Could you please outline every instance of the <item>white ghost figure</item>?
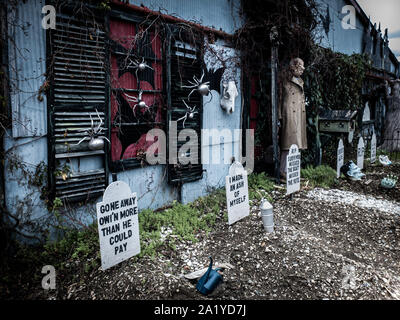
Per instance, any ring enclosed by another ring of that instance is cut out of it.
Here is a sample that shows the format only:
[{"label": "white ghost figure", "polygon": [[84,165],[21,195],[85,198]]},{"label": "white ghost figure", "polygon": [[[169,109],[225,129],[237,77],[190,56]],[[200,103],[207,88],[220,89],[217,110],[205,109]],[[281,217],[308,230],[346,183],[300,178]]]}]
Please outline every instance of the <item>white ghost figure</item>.
[{"label": "white ghost figure", "polygon": [[228,82],[223,82],[223,93],[221,97],[221,101],[220,103],[222,108],[228,113],[234,113],[235,99],[238,95],[238,92],[236,86],[235,81],[230,81]]}]

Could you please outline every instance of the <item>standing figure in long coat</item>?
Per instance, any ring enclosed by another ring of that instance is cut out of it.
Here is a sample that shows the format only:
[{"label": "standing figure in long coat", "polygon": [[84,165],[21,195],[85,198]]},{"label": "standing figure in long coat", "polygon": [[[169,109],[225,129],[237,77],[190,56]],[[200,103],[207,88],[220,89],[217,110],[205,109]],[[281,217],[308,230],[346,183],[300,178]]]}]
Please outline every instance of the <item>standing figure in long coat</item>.
[{"label": "standing figure in long coat", "polygon": [[282,97],[278,115],[282,128],[280,140],[281,150],[281,176],[286,179],[286,171],[287,167],[286,158],[291,145],[296,144],[301,151],[307,149],[306,117],[305,100],[303,85],[304,83],[301,77],[305,69],[303,60],[299,58],[291,59],[290,66],[290,75],[283,85]]}]

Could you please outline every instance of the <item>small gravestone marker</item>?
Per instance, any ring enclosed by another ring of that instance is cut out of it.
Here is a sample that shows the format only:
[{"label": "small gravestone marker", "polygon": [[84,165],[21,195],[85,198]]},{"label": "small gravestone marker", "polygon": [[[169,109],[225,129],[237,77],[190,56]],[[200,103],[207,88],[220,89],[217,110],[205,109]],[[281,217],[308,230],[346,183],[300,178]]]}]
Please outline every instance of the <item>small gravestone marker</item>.
[{"label": "small gravestone marker", "polygon": [[354,130],[350,130],[352,131],[349,131],[348,136],[348,142],[351,143],[352,143],[354,136]]},{"label": "small gravestone marker", "polygon": [[372,136],[371,143],[371,152],[370,161],[371,163],[375,163],[376,162],[376,158],[377,144],[376,136],[375,131]]},{"label": "small gravestone marker", "polygon": [[289,150],[289,152],[287,158],[287,195],[291,194],[300,190],[300,181],[301,159],[301,153],[300,153],[297,145],[292,145]]},{"label": "small gravestone marker", "polygon": [[136,193],[131,193],[129,185],[121,181],[117,181],[110,184],[106,189],[103,196],[103,201],[96,204],[97,213],[98,231],[99,233],[102,270],[105,270],[131,257],[140,253],[140,249],[139,228],[137,200]]},{"label": "small gravestone marker", "polygon": [[340,171],[344,163],[344,146],[343,141],[341,138],[339,141],[337,152],[337,178],[340,178],[341,172],[342,171]]},{"label": "small gravestone marker", "polygon": [[360,137],[357,148],[357,166],[361,169],[365,168],[364,167],[364,150],[365,152],[364,146],[364,142],[362,137]]},{"label": "small gravestone marker", "polygon": [[228,221],[229,225],[230,225],[240,220],[249,215],[250,208],[249,208],[248,185],[247,171],[243,168],[242,163],[236,162],[231,165],[229,170],[229,174],[226,178],[226,193],[228,216]]},{"label": "small gravestone marker", "polygon": [[366,122],[371,120],[371,118],[369,104],[367,101],[366,103],[363,114],[362,122]]}]

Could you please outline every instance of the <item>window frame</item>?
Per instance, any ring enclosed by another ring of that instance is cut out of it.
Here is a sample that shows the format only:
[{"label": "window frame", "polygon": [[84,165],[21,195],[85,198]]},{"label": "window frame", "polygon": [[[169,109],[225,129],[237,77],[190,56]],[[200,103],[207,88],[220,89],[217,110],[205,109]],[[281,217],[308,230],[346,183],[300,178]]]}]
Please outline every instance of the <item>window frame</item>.
[{"label": "window frame", "polygon": [[[123,22],[135,24],[135,30],[138,25],[150,25],[145,22],[145,17],[144,15],[133,10],[126,12],[114,7],[113,7],[109,14],[108,31],[107,37],[109,46],[111,41],[110,34],[111,24],[111,20],[119,20]],[[158,35],[161,39],[161,44],[160,46],[162,59],[161,63],[162,73],[161,78],[162,88],[161,92],[158,92],[162,98],[161,112],[162,118],[161,124],[154,121],[153,129],[160,125],[165,130],[167,127],[167,113],[166,111],[167,107],[166,96],[167,94],[165,84],[166,61],[165,56],[165,49],[163,45],[165,36],[161,31]],[[109,160],[109,168],[112,173],[116,173],[132,169],[141,168],[143,167],[142,162],[136,158],[121,159],[116,161],[112,160],[112,141],[110,147],[108,154]],[[109,118],[108,116],[109,124],[109,140],[111,141],[111,133],[112,129],[111,116],[112,113],[111,108],[111,97],[113,89],[111,83],[109,83],[110,87],[108,110]],[[110,80],[111,82],[111,61],[110,59],[109,70]],[[111,48],[108,56],[111,57],[112,53]],[[157,166],[149,164],[146,163],[147,166]],[[145,94],[147,90],[143,90]]]},{"label": "window frame", "polygon": [[[198,110],[199,125],[198,130],[199,130],[198,139],[198,164],[200,168],[198,172],[194,169],[194,175],[192,171],[192,164],[187,165],[189,170],[183,171],[184,175],[179,174],[179,164],[177,170],[175,169],[175,165],[169,163],[169,147],[170,149],[169,140],[170,134],[169,125],[172,118],[172,114],[176,112],[172,99],[172,65],[173,38],[176,36],[182,41],[190,46],[194,44],[196,51],[196,59],[200,66],[200,70],[204,70],[206,66],[204,62],[203,52],[201,48],[204,48],[204,39],[199,36],[201,35],[195,35],[194,43],[187,42],[189,35],[175,27],[174,25],[170,25],[167,36],[166,61],[166,77],[167,103],[168,120],[167,127],[167,157],[168,161],[167,166],[167,179],[169,184],[176,185],[184,183],[197,181],[203,179],[204,168],[202,162],[202,137],[201,130],[203,127],[204,96],[200,96],[200,104]],[[181,131],[177,127],[177,135]],[[187,89],[188,94],[191,90]]]}]

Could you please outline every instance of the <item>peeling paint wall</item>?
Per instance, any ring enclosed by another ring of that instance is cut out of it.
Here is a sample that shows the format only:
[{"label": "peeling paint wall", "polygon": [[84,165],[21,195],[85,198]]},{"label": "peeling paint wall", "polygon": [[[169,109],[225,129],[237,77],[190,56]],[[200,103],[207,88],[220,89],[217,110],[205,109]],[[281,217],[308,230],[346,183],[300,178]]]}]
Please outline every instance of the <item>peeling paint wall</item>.
[{"label": "peeling paint wall", "polygon": [[17,10],[8,9],[8,30],[9,38],[15,40],[8,43],[9,61],[10,95],[12,106],[13,123],[12,134],[14,138],[39,136],[47,134],[47,104],[45,94],[41,102],[38,98],[38,91],[45,81],[46,63],[46,35],[45,31],[42,27],[41,22],[43,16],[41,12],[42,8],[45,4],[45,0],[30,0],[25,3],[25,1],[19,1],[17,5]]},{"label": "peeling paint wall", "polygon": [[26,169],[34,172],[37,165],[42,162],[47,165],[47,104],[45,94],[41,102],[38,98],[38,92],[45,80],[46,62],[46,34],[41,25],[42,15],[41,11],[45,0],[32,0],[24,2],[17,2],[17,10],[13,10],[11,4],[8,8],[8,36],[16,41],[8,41],[10,92],[12,119],[12,130],[8,130],[4,136],[3,143],[5,154],[4,172],[5,186],[5,204],[9,211],[22,219],[21,224],[25,221],[40,221],[47,213],[46,205],[41,198],[39,189],[30,185],[27,178],[21,170],[15,169],[10,172],[10,165],[17,159],[21,159]]},{"label": "peeling paint wall", "polygon": [[35,140],[30,138],[12,139],[10,133],[5,135],[4,142],[4,149],[6,153],[4,178],[5,180],[5,203],[8,210],[13,214],[19,217],[22,224],[28,221],[38,221],[43,218],[47,213],[46,205],[42,199],[40,199],[41,194],[39,189],[29,184],[26,175],[19,169],[10,170],[10,165],[17,159],[21,159],[27,170],[34,173],[37,165],[42,161],[47,164],[47,139],[46,137]]}]

